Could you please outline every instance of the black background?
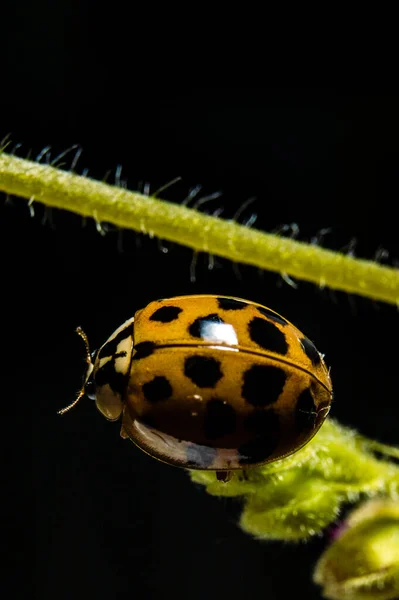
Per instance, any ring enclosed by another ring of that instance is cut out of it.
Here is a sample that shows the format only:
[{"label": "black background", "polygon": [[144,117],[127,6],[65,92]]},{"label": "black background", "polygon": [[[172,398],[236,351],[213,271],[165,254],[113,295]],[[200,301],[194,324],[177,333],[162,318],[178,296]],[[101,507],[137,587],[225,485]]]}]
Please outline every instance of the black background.
[{"label": "black background", "polygon": [[[117,326],[152,299],[190,293],[216,293],[248,298],[277,310],[304,331],[327,357],[336,391],[332,417],[386,443],[398,443],[397,364],[398,313],[395,307],[297,282],[295,290],[276,275],[218,260],[218,266],[209,271],[207,256],[199,255],[195,282],[190,281],[191,250],[168,244],[169,253],[161,252],[158,242],[127,231],[121,237],[113,228],[102,237],[93,223],[60,211],[46,212],[37,204],[33,218],[24,199],[2,200],[0,212],[6,339],[10,368],[18,366],[8,394],[18,413],[10,427],[15,455],[21,448],[17,433],[28,417],[32,420],[31,448],[24,455],[24,472],[32,468],[32,489],[35,525],[32,529],[36,595],[42,599],[152,597],[240,599],[248,595],[282,600],[299,591],[306,598],[320,598],[319,590],[311,583],[311,570],[327,540],[321,539],[300,546],[255,541],[236,527],[239,503],[209,497],[202,488],[193,485],[185,472],[156,462],[119,437],[119,425],[107,423],[86,399],[62,418],[55,411],[72,401],[84,373],[84,347],[74,331],[79,324],[87,332],[93,349],[103,342]],[[76,170],[100,178],[120,165],[131,189],[149,182],[152,191],[179,175],[182,179],[162,196],[180,203],[193,185],[202,184],[201,195],[222,191],[224,195],[206,205],[209,210],[224,207],[223,217],[230,218],[251,195],[258,198],[244,214],[258,213],[256,227],[269,232],[284,224],[297,223],[301,240],[308,241],[322,228],[332,228],[323,244],[335,250],[345,249],[356,237],[356,255],[372,259],[380,246],[390,251],[390,260],[399,259],[397,212],[399,115],[396,94],[369,92],[355,93],[327,89],[187,88],[144,86],[116,99],[109,89],[110,76],[101,78],[101,64],[75,65],[74,54],[64,52],[62,37],[52,42],[56,47],[47,52],[44,35],[41,72],[28,70],[29,27],[23,45],[15,49],[13,83],[17,92],[6,94],[1,102],[0,137],[11,131],[13,143],[23,143],[17,154],[35,156],[49,143],[53,156],[76,143],[84,149]],[[77,47],[83,44],[83,32],[66,23],[66,35],[76,35]]]}]

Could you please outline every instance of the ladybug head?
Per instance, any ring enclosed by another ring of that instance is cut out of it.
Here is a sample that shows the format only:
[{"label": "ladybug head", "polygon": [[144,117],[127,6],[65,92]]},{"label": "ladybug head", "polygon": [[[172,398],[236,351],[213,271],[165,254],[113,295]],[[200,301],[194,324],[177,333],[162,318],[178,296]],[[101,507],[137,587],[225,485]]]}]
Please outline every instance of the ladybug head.
[{"label": "ladybug head", "polygon": [[133,324],[134,318],[131,318],[116,330],[91,358],[92,370],[88,372],[88,376],[86,380],[84,393],[95,400],[97,408],[108,420],[115,421],[121,416],[133,350]]},{"label": "ladybug head", "polygon": [[90,354],[87,336],[79,327],[77,331],[85,343],[87,368],[84,383],[75,400],[68,406],[58,413],[63,414],[69,410],[85,395],[94,400],[99,411],[109,420],[114,421],[120,417],[123,409],[123,401],[130,367],[133,344],[133,326],[134,318],[131,318],[118,328],[100,348],[99,350]]}]

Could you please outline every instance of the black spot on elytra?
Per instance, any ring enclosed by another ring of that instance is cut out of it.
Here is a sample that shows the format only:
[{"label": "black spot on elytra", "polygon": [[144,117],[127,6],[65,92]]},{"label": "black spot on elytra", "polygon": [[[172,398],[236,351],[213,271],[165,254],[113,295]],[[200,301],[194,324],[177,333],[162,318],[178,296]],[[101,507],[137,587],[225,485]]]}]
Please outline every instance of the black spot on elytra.
[{"label": "black spot on elytra", "polygon": [[120,331],[116,337],[109,341],[105,343],[98,353],[97,358],[98,359],[110,356],[112,356],[116,353],[119,343],[127,338],[132,335],[133,329],[133,323],[130,323],[127,327]]},{"label": "black spot on elytra", "polygon": [[142,390],[146,400],[149,402],[154,403],[168,399],[172,394],[172,387],[167,378],[163,376],[156,376],[150,381],[142,385]]},{"label": "black spot on elytra", "polygon": [[179,307],[175,306],[163,306],[155,311],[148,320],[164,323],[169,323],[177,319],[179,315],[183,309]]},{"label": "black spot on elytra", "polygon": [[236,413],[233,407],[227,403],[224,402],[220,399],[211,399],[206,406],[206,411],[204,417],[204,432],[207,439],[213,440],[235,432],[236,427]]},{"label": "black spot on elytra", "polygon": [[246,401],[256,407],[263,407],[271,405],[277,401],[283,389],[287,376],[284,370],[279,367],[268,365],[254,365],[245,372],[243,377],[242,396]]},{"label": "black spot on elytra", "polygon": [[98,369],[94,377],[94,383],[97,388],[102,386],[108,384],[113,391],[120,394],[122,397],[124,394],[126,389],[127,379],[127,374],[120,373],[115,371],[115,365],[113,360],[109,360],[108,362],[103,365],[100,369]]},{"label": "black spot on elytra", "polygon": [[317,416],[317,410],[315,405],[313,396],[310,388],[306,388],[306,389],[302,391],[297,400],[295,411],[295,420],[298,431],[312,430],[316,424]]},{"label": "black spot on elytra", "polygon": [[147,357],[153,353],[156,347],[156,343],[149,341],[139,342],[136,346],[134,346],[132,359],[134,360],[138,360]]},{"label": "black spot on elytra", "polygon": [[206,337],[206,331],[205,326],[206,328],[207,323],[211,323],[222,324],[224,323],[223,319],[215,313],[205,316],[197,318],[189,327],[188,331],[190,335],[199,338]]},{"label": "black spot on elytra", "polygon": [[272,323],[259,317],[254,317],[250,322],[248,326],[249,330],[249,334],[252,340],[253,341],[264,349],[273,352],[284,355],[288,352],[288,345],[284,334]]},{"label": "black spot on elytra", "polygon": [[199,355],[189,356],[185,361],[184,368],[184,374],[195,384],[200,388],[211,387],[215,387],[216,383],[220,380],[223,375],[221,369],[219,361],[212,357],[208,357]]},{"label": "black spot on elytra", "polygon": [[278,435],[280,427],[280,421],[279,416],[272,408],[267,410],[256,410],[248,415],[245,420],[245,426],[247,430],[261,436],[266,435]]},{"label": "black spot on elytra", "polygon": [[300,341],[302,347],[305,353],[311,361],[314,366],[315,366],[319,365],[321,361],[321,357],[318,351],[314,345],[308,338],[304,337]]},{"label": "black spot on elytra", "polygon": [[274,321],[282,325],[287,325],[288,323],[285,319],[271,310],[265,307],[259,307],[258,305],[257,309],[261,314]]},{"label": "black spot on elytra", "polygon": [[218,300],[217,298],[219,308],[226,310],[240,310],[245,308],[249,304],[245,302],[237,299],[219,297]]},{"label": "black spot on elytra", "polygon": [[201,468],[208,468],[212,464],[216,457],[217,451],[216,449],[210,447],[193,444],[189,444],[186,451],[187,465],[188,468],[192,467]]},{"label": "black spot on elytra", "polygon": [[240,457],[239,461],[241,465],[260,463],[266,461],[275,451],[279,443],[278,436],[270,435],[263,435],[265,436],[260,436],[240,446],[238,450]]}]

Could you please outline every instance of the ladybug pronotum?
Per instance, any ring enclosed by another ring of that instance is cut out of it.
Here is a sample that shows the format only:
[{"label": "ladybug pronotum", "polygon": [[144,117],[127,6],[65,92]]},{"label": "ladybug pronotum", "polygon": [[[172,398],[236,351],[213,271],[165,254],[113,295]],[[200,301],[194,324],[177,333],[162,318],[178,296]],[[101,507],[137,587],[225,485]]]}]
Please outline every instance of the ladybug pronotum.
[{"label": "ladybug pronotum", "polygon": [[270,309],[249,301],[231,297],[198,295],[171,298],[152,302],[119,327],[98,351],[89,356],[86,334],[79,330],[86,343],[88,367],[85,384],[75,402],[61,412],[68,410],[85,394],[94,398],[98,409],[107,419],[114,421],[122,418],[121,436],[130,439],[146,453],[168,464],[190,469],[215,470],[219,479],[228,480],[231,471],[278,460],[297,451],[313,437],[327,416],[332,399],[332,385],[324,360],[311,341],[286,319]]}]

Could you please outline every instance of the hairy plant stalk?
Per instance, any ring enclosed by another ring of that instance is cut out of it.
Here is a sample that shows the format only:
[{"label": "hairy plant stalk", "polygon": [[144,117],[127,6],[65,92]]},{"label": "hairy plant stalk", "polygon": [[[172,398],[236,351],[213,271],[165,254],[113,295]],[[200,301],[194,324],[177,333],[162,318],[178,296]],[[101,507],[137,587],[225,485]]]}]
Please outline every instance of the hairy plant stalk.
[{"label": "hairy plant stalk", "polygon": [[74,212],[85,217],[92,217],[97,223],[106,222],[190,247],[196,251],[203,251],[238,262],[245,263],[314,283],[319,286],[356,294],[399,306],[399,270],[370,261],[358,259],[313,245],[266,233],[226,220],[206,215],[192,209],[84,177],[46,165],[19,158],[2,152],[0,156],[0,191],[49,206]]}]

